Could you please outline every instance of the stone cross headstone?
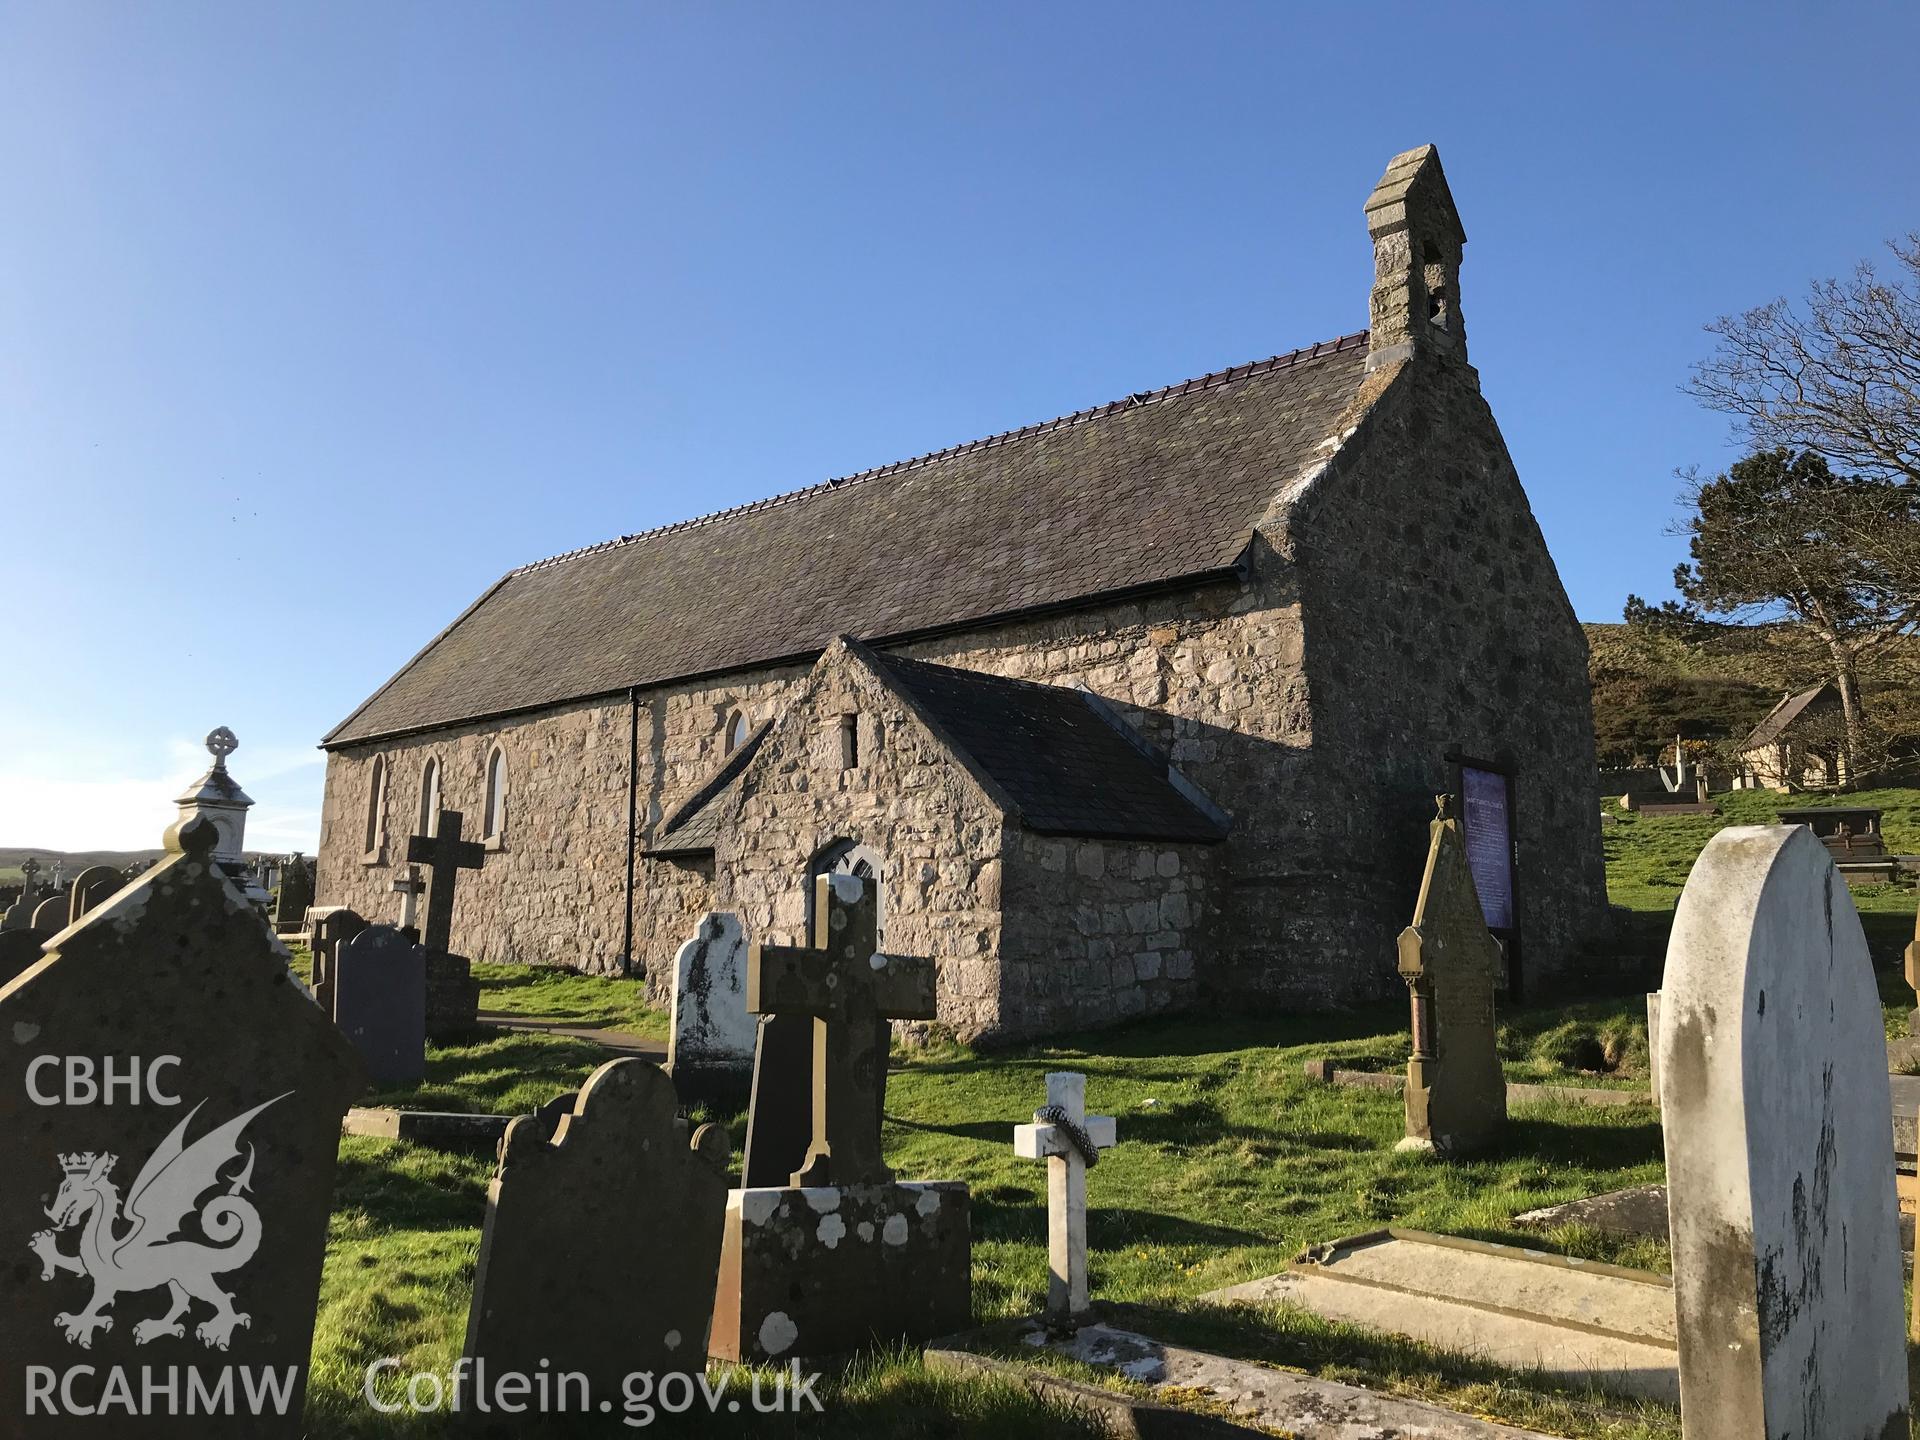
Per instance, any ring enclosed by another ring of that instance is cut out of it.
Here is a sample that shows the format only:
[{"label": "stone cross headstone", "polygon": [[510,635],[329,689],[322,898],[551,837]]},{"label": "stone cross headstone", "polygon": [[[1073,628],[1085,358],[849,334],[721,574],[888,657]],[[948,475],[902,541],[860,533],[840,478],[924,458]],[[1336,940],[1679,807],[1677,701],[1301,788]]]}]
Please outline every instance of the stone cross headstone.
[{"label": "stone cross headstone", "polygon": [[409,837],[407,858],[409,863],[428,866],[430,878],[424,943],[432,950],[449,953],[456,878],[459,869],[481,869],[485,859],[485,848],[481,843],[461,840],[463,817],[461,812],[442,809],[439,814],[435,835]]},{"label": "stone cross headstone", "polygon": [[374,1083],[380,1086],[417,1084],[425,1074],[426,1006],[426,952],[391,926],[368,926],[336,952],[333,970],[334,1021],[360,1054]]},{"label": "stone cross headstone", "polygon": [[1676,910],[1663,978],[1659,1046],[1682,1418],[1687,1440],[1880,1439],[1908,1432],[1908,1378],[1893,1159],[1887,1139],[1892,1113],[1883,1018],[1865,938],[1848,891],[1823,844],[1803,825],[1725,828],[1709,842],[1693,868]]},{"label": "stone cross headstone", "polygon": [[1412,1051],[1405,1090],[1406,1136],[1399,1149],[1434,1149],[1444,1154],[1469,1154],[1493,1142],[1506,1118],[1506,1087],[1496,1047],[1494,993],[1504,969],[1501,945],[1488,931],[1468,861],[1458,820],[1451,813],[1451,796],[1441,796],[1430,830],[1430,845],[1413,922],[1398,938],[1398,968],[1412,995]]},{"label": "stone cross headstone", "polygon": [[751,1077],[757,1024],[746,1004],[747,941],[737,915],[712,911],[700,918],[694,936],[679,948],[675,961],[671,1009],[668,1069],[683,1099],[744,1094]]},{"label": "stone cross headstone", "polygon": [[30,901],[35,899],[37,894],[37,877],[42,868],[36,859],[30,856],[22,862],[20,867],[23,876],[24,886],[21,898]]},{"label": "stone cross headstone", "polygon": [[306,927],[312,959],[312,987],[315,999],[330,1018],[335,1012],[335,981],[337,957],[341,948],[368,927],[368,922],[351,908],[343,906],[310,907],[307,913]]},{"label": "stone cross headstone", "polygon": [[935,970],[930,958],[891,956],[877,952],[875,887],[850,874],[817,876],[812,947],[753,945],[749,957],[746,1008],[755,1013],[789,1012],[813,1016],[811,1144],[790,1183],[797,1186],[885,1184],[893,1177],[881,1158],[879,1096],[890,1049],[890,1018],[932,1018],[936,1013]]},{"label": "stone cross headstone", "polygon": [[[0,993],[0,1133],[6,1144],[0,1198],[0,1410],[7,1435],[252,1440],[303,1435],[302,1411],[342,1116],[365,1082],[355,1053],[292,979],[285,954],[258,912],[214,860],[217,827],[198,816],[169,831],[167,859],[65,931],[56,950]],[[146,1400],[145,1378],[174,1385],[177,1403]]]},{"label": "stone cross headstone", "polygon": [[1034,1115],[1034,1122],[1015,1127],[1014,1148],[1020,1158],[1046,1159],[1048,1178],[1049,1288],[1046,1312],[1049,1319],[1071,1322],[1089,1308],[1087,1256],[1087,1169],[1097,1161],[1099,1151],[1115,1144],[1115,1122],[1112,1117],[1085,1115],[1085,1075],[1073,1072],[1051,1072],[1046,1075],[1047,1105]]},{"label": "stone cross headstone", "polygon": [[419,938],[417,907],[418,897],[425,892],[426,886],[417,865],[409,864],[390,884],[391,891],[402,896],[400,930],[416,942]]},{"label": "stone cross headstone", "polygon": [[[626,1057],[600,1066],[568,1104],[516,1119],[506,1131],[489,1193],[466,1336],[467,1377],[484,1387],[487,1376],[540,1374],[543,1368],[587,1375],[591,1395],[619,1396],[626,1376],[638,1371],[704,1375],[728,1189],[726,1136],[723,1128],[705,1124],[689,1135],[672,1082],[654,1064]],[[464,1411],[488,1397],[469,1390],[460,1397]]]},{"label": "stone cross headstone", "polygon": [[127,883],[121,873],[112,867],[102,865],[85,868],[76,877],[70,890],[67,924],[75,923]]}]

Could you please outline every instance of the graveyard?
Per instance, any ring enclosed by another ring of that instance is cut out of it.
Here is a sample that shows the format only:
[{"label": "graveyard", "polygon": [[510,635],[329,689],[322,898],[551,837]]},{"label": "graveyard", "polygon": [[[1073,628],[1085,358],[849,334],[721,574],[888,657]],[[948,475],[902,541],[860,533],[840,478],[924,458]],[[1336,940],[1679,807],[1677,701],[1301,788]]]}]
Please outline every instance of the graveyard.
[{"label": "graveyard", "polygon": [[[1822,1244],[1899,1335],[1905,1280],[1892,1208],[1894,1159],[1918,1148],[1870,1098],[1883,1068],[1920,1072],[1912,1036],[1914,893],[1909,881],[1843,883],[1818,817],[1799,796],[1724,794],[1710,814],[1603,805],[1615,974],[1625,953],[1666,986],[1660,1035],[1639,992],[1528,1006],[1499,998],[1500,947],[1485,928],[1454,797],[1439,796],[1424,879],[1393,957],[1412,1001],[1298,1015],[1185,1014],[982,1050],[931,1029],[896,1037],[887,1021],[930,1016],[931,970],[878,949],[875,890],[856,876],[820,876],[804,943],[753,946],[716,918],[684,946],[671,1011],[630,980],[451,954],[456,887],[486,857],[445,810],[393,887],[398,928],[317,904],[299,856],[271,871],[241,849],[249,800],[225,764],[239,742],[220,728],[155,866],[86,868],[54,892],[31,856],[0,926],[0,1014],[27,1058],[50,1028],[115,1037],[66,1092],[104,1082],[171,1104],[134,1031],[179,1009],[175,963],[226,999],[168,1026],[160,1067],[233,1051],[186,1088],[233,1118],[193,1142],[196,1107],[123,1193],[115,1153],[53,1151],[42,1124],[30,1170],[56,1158],[68,1177],[16,1286],[123,1263],[60,1250],[83,1181],[140,1225],[170,1164],[198,1166],[170,1204],[231,1180],[196,1222],[211,1241],[239,1231],[242,1268],[261,1222],[299,1224],[273,1339],[288,1360],[312,1337],[299,1415],[315,1436],[456,1435],[471,1421],[486,1363],[525,1375],[561,1362],[606,1395],[626,1376],[686,1367],[689,1335],[713,1384],[775,1385],[800,1334],[821,1411],[781,1417],[782,1433],[959,1436],[1288,1425],[1306,1415],[1450,1436],[1678,1437],[1689,1364],[1757,1415],[1779,1396],[1713,1361],[1725,1303],[1678,1283],[1695,1266],[1722,1291],[1752,1277],[1661,1184],[1724,1189],[1703,1167],[1747,1162],[1714,1145],[1672,1172],[1669,1104],[1696,1081],[1656,1079],[1657,1053],[1685,1055],[1684,1027],[1713,1021],[1726,964],[1784,963],[1780,993],[1805,1016],[1828,1004],[1803,936],[1776,942],[1755,918],[1752,944],[1784,946],[1775,962],[1726,957],[1727,917],[1780,907],[1777,927],[1861,920],[1845,1006],[1834,991],[1825,1094],[1868,1098],[1816,1164],[1868,1167],[1817,1204],[1856,1206],[1850,1242],[1794,1205],[1795,1245]],[[250,1305],[189,1279],[170,1312],[115,1331],[112,1294],[16,1336],[47,1362],[71,1352],[180,1338],[198,1300],[217,1306],[195,1332],[208,1347],[246,1349],[264,1300],[256,1277]],[[1874,812],[1877,845],[1920,850],[1920,790],[1831,796],[1836,813]],[[602,1423],[561,1414],[515,1421],[516,1436],[609,1434]],[[331,1185],[256,1187],[255,1166],[326,1173]],[[1818,1351],[1823,1320],[1786,1308],[1780,1333]],[[623,1337],[616,1316],[655,1316],[665,1344]],[[739,1433],[730,1414],[673,1416],[692,1433]],[[1866,1348],[1859,1404],[1893,1384]],[[433,1377],[429,1391],[380,1390],[381,1374]],[[811,1066],[814,1101],[797,1109],[794,1078]],[[39,1106],[45,1064],[33,1061],[23,1091]],[[178,957],[134,973],[130,955]]]},{"label": "graveyard", "polygon": [[[1897,72],[1915,16],[1846,5],[1756,17],[1314,7],[533,7],[124,10],[25,3],[0,52],[18,223],[0,235],[14,611],[0,757],[0,1440],[597,1440],[631,1433],[806,1440],[1914,1440],[1920,1387],[1920,229]],[[1812,75],[1844,77],[1845,105],[1776,104]]]}]

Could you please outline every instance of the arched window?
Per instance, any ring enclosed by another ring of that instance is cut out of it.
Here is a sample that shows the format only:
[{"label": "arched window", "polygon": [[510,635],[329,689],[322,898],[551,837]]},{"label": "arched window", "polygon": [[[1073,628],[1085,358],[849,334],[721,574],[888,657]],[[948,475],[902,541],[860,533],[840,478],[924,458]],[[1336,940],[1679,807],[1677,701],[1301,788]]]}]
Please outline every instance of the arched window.
[{"label": "arched window", "polygon": [[884,858],[874,847],[852,839],[842,838],[829,843],[816,852],[808,864],[806,894],[808,930],[811,934],[814,879],[822,874],[849,874],[874,887],[876,902],[876,921],[879,938],[884,938],[886,917],[885,889],[883,884]]},{"label": "arched window", "polygon": [[730,754],[739,749],[747,740],[751,733],[751,724],[745,712],[741,710],[735,710],[727,721],[725,740],[725,752]]},{"label": "arched window", "polygon": [[496,745],[489,755],[486,772],[484,819],[484,837],[487,841],[498,842],[504,838],[506,810],[506,763],[503,749]]},{"label": "arched window", "polygon": [[424,836],[437,835],[437,825],[441,804],[441,772],[438,759],[429,757],[422,772],[418,821],[415,833]]},{"label": "arched window", "polygon": [[383,846],[387,780],[387,768],[384,755],[374,757],[371,769],[364,832],[364,852],[368,857],[377,858]]}]

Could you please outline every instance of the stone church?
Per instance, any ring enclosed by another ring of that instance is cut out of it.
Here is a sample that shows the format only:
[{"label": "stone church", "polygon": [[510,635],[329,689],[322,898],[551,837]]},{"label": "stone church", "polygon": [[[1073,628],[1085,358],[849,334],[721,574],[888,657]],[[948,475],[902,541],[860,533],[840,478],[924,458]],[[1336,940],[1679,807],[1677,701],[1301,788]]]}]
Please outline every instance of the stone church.
[{"label": "stone church", "polygon": [[524,566],[498,581],[330,733],[317,898],[390,919],[407,842],[444,803],[489,852],[458,887],[454,944],[472,957],[634,973],[662,1000],[675,952],[705,910],[734,911],[752,939],[802,940],[812,874],[839,868],[879,877],[884,947],[937,959],[940,1021],[967,1040],[1000,1041],[1197,1006],[1325,1007],[1400,992],[1393,939],[1410,917],[1435,793],[1459,789],[1463,763],[1507,776],[1510,813],[1509,985],[1534,993],[1584,984],[1582,947],[1606,922],[1585,642],[1468,356],[1459,278],[1464,234],[1435,150],[1397,155],[1364,206],[1375,255],[1369,329],[894,464]]}]

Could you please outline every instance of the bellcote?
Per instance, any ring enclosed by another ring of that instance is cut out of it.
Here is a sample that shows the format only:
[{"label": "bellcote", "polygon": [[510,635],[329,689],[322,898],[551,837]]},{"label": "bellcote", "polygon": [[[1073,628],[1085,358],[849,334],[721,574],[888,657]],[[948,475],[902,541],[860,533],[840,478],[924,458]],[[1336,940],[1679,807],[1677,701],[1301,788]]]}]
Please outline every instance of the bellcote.
[{"label": "bellcote", "polygon": [[1459,295],[1459,274],[1465,236],[1434,145],[1426,145],[1393,157],[1365,205],[1375,260],[1375,280],[1370,298],[1369,370],[1423,353],[1466,363],[1467,347]]}]

